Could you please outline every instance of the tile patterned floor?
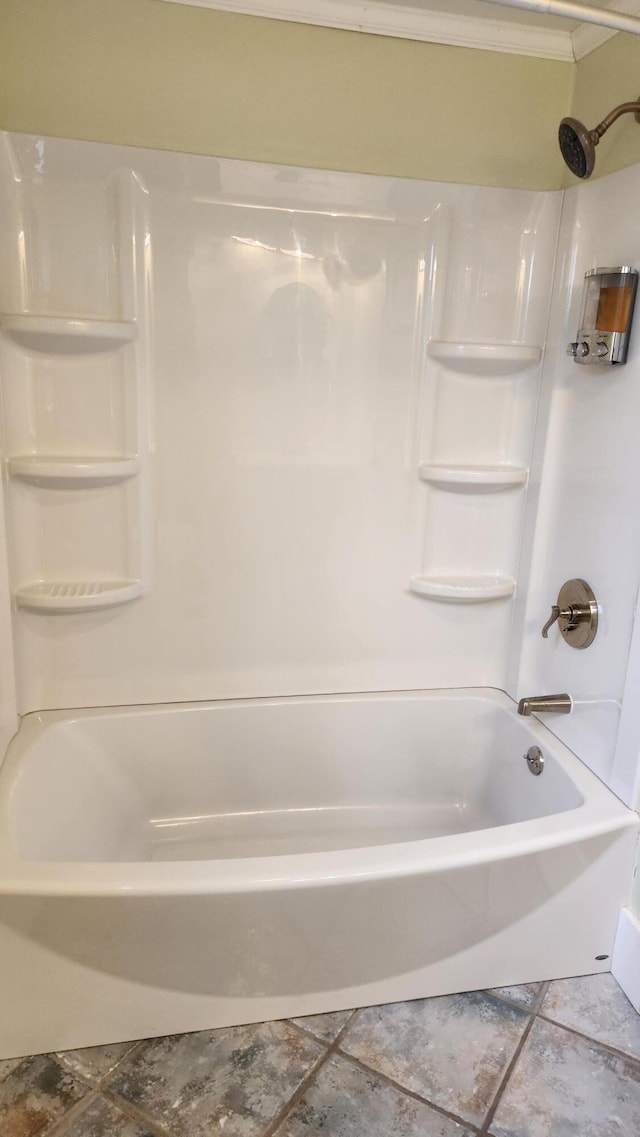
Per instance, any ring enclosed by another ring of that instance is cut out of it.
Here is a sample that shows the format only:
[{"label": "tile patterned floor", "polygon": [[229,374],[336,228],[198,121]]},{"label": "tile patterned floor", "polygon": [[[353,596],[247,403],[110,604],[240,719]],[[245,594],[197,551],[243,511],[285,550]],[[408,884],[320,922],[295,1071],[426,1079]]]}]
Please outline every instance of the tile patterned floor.
[{"label": "tile patterned floor", "polygon": [[609,974],[450,996],[247,1027],[238,1027],[0,1062],[0,1134],[4,1137],[250,1137],[618,1137],[640,1133],[640,1020]]}]

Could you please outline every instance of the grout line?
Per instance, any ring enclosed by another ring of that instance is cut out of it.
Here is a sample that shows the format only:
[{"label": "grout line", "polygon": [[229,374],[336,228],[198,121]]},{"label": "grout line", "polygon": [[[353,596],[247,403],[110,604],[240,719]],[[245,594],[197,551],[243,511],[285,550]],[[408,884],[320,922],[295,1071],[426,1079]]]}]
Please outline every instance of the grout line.
[{"label": "grout line", "polygon": [[291,1020],[273,1020],[276,1021],[281,1021],[286,1023],[294,1028],[294,1030],[300,1033],[305,1037],[326,1049],[330,1047],[333,1043],[313,1033],[308,1027],[304,1027],[300,1024]]},{"label": "grout line", "polygon": [[541,989],[536,999],[532,1008],[532,1014],[537,1015],[540,1013],[543,1003],[550,988],[552,981],[549,980],[542,983]]},{"label": "grout line", "polygon": [[349,1016],[331,1043],[321,1039],[306,1030],[292,1020],[285,1020],[318,1043],[322,1043],[325,1048],[324,1053],[316,1063],[307,1073],[293,1095],[281,1109],[260,1137],[273,1137],[295,1107],[303,1097],[321,1069],[338,1050],[339,1044],[348,1030],[361,1013],[361,1009],[355,1009]]},{"label": "grout line", "polygon": [[155,1118],[133,1103],[110,1090],[109,1083],[122,1064],[147,1043],[149,1039],[133,1040],[128,1048],[102,1078],[96,1078],[89,1082],[89,1076],[79,1074],[61,1055],[55,1052],[49,1055],[64,1071],[89,1088],[89,1092],[60,1119],[59,1128],[52,1131],[52,1137],[63,1137],[68,1124],[72,1124],[76,1117],[88,1103],[97,1098],[103,1098],[126,1116],[145,1127],[152,1137],[170,1137],[168,1131],[159,1124]]},{"label": "grout line", "polygon": [[106,1083],[119,1068],[123,1062],[129,1058],[135,1051],[141,1048],[143,1044],[149,1041],[148,1039],[142,1039],[140,1040],[133,1040],[126,1051],[122,1054],[108,1071],[100,1080],[99,1085],[101,1086]]},{"label": "grout line", "polygon": [[147,1040],[136,1040],[131,1043],[129,1047],[106,1073],[100,1077],[88,1073],[81,1072],[68,1061],[65,1056],[65,1052],[51,1052],[48,1056],[60,1066],[65,1072],[69,1073],[84,1084],[88,1086],[92,1089],[100,1089],[115,1072],[123,1061],[130,1055],[135,1048],[141,1045],[141,1041]]},{"label": "grout line", "polygon": [[486,989],[483,993],[501,1002],[510,1007],[518,1009],[529,1015],[535,1014],[535,1007],[538,1001],[537,994],[533,1005],[527,1005],[522,1002],[507,996],[499,995],[493,989]]},{"label": "grout line", "polygon": [[522,1052],[535,1022],[536,1016],[530,1013],[529,1020],[515,1049],[513,1056],[508,1064],[488,1111],[481,1129],[481,1135],[488,1134],[490,1125],[492,1124],[495,1114]]},{"label": "grout line", "polygon": [[338,1049],[344,1037],[361,1015],[364,1008],[358,1008],[353,1011],[343,1026],[334,1039],[334,1045],[335,1049]]},{"label": "grout line", "polygon": [[355,1019],[360,1013],[360,1008],[350,1012],[349,1016],[332,1041],[322,1037],[318,1034],[316,1034],[310,1028],[293,1019],[283,1020],[275,1020],[284,1022],[292,1026],[306,1037],[326,1048],[334,1048],[344,1036],[347,1030],[352,1024]]},{"label": "grout line", "polygon": [[475,1124],[437,1104],[431,1100],[403,1085],[381,1071],[367,1064],[348,1052],[336,1047],[335,1053],[362,1071],[373,1076],[392,1087],[396,1091],[430,1108],[434,1111],[463,1126],[476,1135],[480,1132]]},{"label": "grout line", "polygon": [[[507,1005],[519,1009],[528,1016],[528,1022],[501,1079],[483,1123],[480,1127],[437,1104],[421,1094],[406,1087],[381,1071],[368,1065],[342,1048],[343,1041],[365,1008],[353,1010],[331,1043],[291,1019],[285,1021],[297,1031],[322,1046],[323,1052],[303,1076],[297,1088],[264,1130],[260,1137],[277,1137],[277,1132],[304,1096],[326,1063],[336,1055],[357,1068],[387,1084],[397,1092],[426,1106],[438,1114],[455,1122],[479,1137],[490,1137],[490,1129],[537,1018],[638,1067],[640,1058],[590,1036],[543,1013],[542,1008],[551,983],[542,982],[533,1004],[528,1006],[493,991],[485,992]],[[101,1079],[82,1074],[72,1067],[61,1054],[54,1052],[46,1055],[88,1090],[60,1119],[51,1130],[52,1137],[63,1137],[81,1114],[95,1100],[101,1097],[134,1121],[145,1126],[153,1137],[170,1137],[170,1133],[142,1108],[111,1090],[109,1084],[122,1065],[133,1057],[149,1040],[135,1040]]]},{"label": "grout line", "polygon": [[165,1128],[151,1115],[147,1113],[144,1109],[107,1089],[102,1094],[106,1101],[115,1106],[126,1116],[137,1123],[144,1126],[153,1137],[170,1137],[169,1130]]},{"label": "grout line", "polygon": [[[494,988],[480,989],[480,993],[483,993],[524,1011],[528,1014],[535,1015],[538,1013],[544,999],[549,988],[551,981],[536,981],[540,988],[531,1004],[526,1004],[518,1000],[500,992],[498,988]],[[516,986],[523,986],[518,983]]]},{"label": "grout line", "polygon": [[333,1043],[321,1054],[319,1058],[306,1073],[290,1098],[280,1109],[262,1133],[260,1137],[272,1137],[277,1131],[304,1095],[308,1087],[315,1079],[318,1073],[334,1052],[335,1043]]},{"label": "grout line", "polygon": [[493,1121],[498,1107],[513,1073],[515,1067],[536,1019],[557,1027],[579,1038],[588,1044],[599,1047],[617,1057],[631,1063],[635,1066],[640,1066],[640,1057],[634,1056],[607,1043],[603,1042],[554,1019],[542,1012],[545,999],[552,982],[547,980],[542,986],[531,1012],[530,1023],[526,1029],[498,1090],[481,1132],[482,1137],[489,1132],[489,1128]]},{"label": "grout line", "polygon": [[640,1056],[635,1056],[612,1045],[612,1044],[601,1041],[572,1027],[539,1012],[536,1016],[542,1021],[559,1028],[587,1042],[608,1052],[617,1057],[632,1063],[637,1066],[640,1066]]},{"label": "grout line", "polygon": [[143,1110],[112,1092],[105,1085],[106,1080],[111,1077],[119,1063],[125,1059],[139,1043],[134,1043],[104,1078],[97,1083],[89,1085],[85,1079],[77,1077],[75,1071],[63,1061],[53,1054],[49,1055],[64,1071],[87,1088],[88,1092],[65,1113],[51,1131],[51,1137],[62,1137],[92,1101],[102,1098],[114,1106],[122,1113],[139,1124],[143,1124],[152,1137],[170,1137],[168,1131],[160,1126],[154,1118]]},{"label": "grout line", "polygon": [[98,1085],[100,1089],[107,1089],[111,1080],[120,1069],[121,1065],[128,1060],[150,1040],[148,1039],[143,1039],[132,1043],[131,1047],[127,1050],[108,1072],[99,1080]]},{"label": "grout line", "polygon": [[[98,1097],[98,1090],[92,1089],[86,1094],[68,1110],[62,1116],[50,1132],[51,1137],[57,1137],[65,1132],[68,1126],[74,1122],[76,1118],[88,1104],[94,1099]],[[63,1068],[67,1073],[67,1067]]]}]

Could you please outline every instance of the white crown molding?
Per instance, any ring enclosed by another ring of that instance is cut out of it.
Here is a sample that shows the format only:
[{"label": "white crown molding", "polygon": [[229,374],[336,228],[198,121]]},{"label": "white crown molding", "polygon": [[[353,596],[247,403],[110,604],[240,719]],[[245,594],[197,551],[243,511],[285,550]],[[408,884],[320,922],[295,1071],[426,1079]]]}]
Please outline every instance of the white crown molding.
[{"label": "white crown molding", "polygon": [[[575,60],[579,61],[618,33],[611,29],[593,24],[583,23],[572,32],[571,37]],[[627,15],[640,16],[640,0],[617,0],[614,6],[616,11]]]},{"label": "white crown molding", "polygon": [[[166,2],[214,9],[236,13],[395,37],[572,62],[580,60],[618,33],[609,28],[583,23],[572,32],[505,20],[463,16],[454,12],[438,12],[382,3],[373,4],[368,0],[162,0]],[[615,10],[630,15],[640,15],[640,0],[617,0]]]},{"label": "white crown molding", "polygon": [[574,57],[577,62],[589,54],[618,33],[611,29],[593,24],[582,24],[571,33],[571,40]]},{"label": "white crown molding", "polygon": [[373,5],[365,0],[163,0],[163,2],[177,3],[288,21],[299,22],[394,37],[573,62],[575,58],[570,34],[566,31],[493,19],[463,16],[454,13],[421,11],[412,8],[380,3]]}]

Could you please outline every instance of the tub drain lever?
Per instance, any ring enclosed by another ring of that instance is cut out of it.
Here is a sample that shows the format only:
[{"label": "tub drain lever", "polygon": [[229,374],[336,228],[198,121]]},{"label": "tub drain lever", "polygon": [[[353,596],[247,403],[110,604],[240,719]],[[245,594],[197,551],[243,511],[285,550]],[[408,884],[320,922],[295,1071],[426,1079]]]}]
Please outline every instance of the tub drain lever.
[{"label": "tub drain lever", "polygon": [[528,765],[530,772],[537,776],[543,773],[544,765],[544,758],[541,749],[537,746],[533,744],[523,756]]}]

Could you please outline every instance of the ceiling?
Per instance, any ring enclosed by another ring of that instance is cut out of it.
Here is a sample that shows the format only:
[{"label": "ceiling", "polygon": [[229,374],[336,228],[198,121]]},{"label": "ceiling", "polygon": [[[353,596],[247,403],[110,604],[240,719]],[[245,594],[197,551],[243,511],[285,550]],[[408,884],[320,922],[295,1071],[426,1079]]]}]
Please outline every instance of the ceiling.
[{"label": "ceiling", "polygon": [[[551,15],[510,8],[481,0],[167,0],[172,2],[364,32],[468,47],[571,61],[581,58],[616,33],[607,28]],[[579,0],[584,6],[605,8],[640,16],[640,0]]]}]

